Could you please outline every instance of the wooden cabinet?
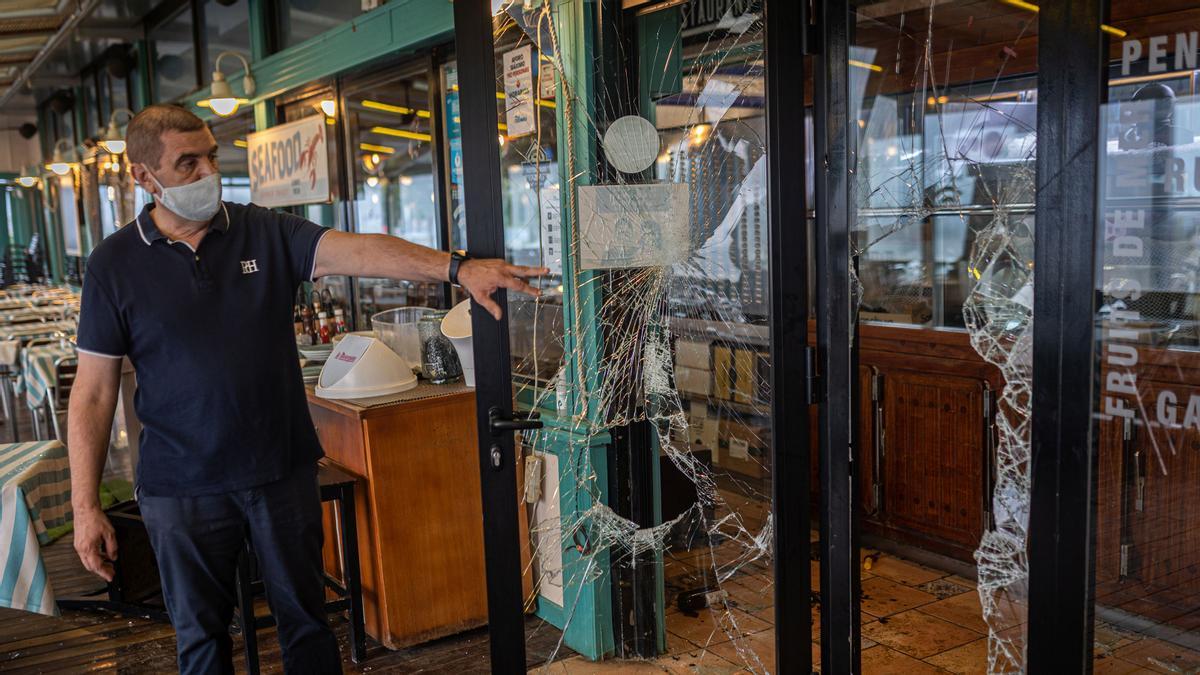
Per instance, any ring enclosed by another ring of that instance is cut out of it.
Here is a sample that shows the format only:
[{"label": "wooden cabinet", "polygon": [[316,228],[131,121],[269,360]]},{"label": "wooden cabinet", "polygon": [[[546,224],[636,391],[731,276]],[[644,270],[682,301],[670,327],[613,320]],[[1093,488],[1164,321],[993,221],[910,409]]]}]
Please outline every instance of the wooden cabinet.
[{"label": "wooden cabinet", "polygon": [[[310,412],[329,461],[362,479],[356,490],[356,508],[367,633],[389,648],[397,649],[485,624],[487,611],[475,402],[473,390],[450,385],[434,390],[424,386],[424,397],[376,407],[319,399],[309,391]],[[333,514],[326,513],[326,569],[340,577],[334,546]]]},{"label": "wooden cabinet", "polygon": [[1000,384],[999,373],[972,350],[966,333],[872,326],[861,328],[862,349],[860,355],[859,474],[865,530],[970,562],[988,520],[989,503],[992,397]]}]

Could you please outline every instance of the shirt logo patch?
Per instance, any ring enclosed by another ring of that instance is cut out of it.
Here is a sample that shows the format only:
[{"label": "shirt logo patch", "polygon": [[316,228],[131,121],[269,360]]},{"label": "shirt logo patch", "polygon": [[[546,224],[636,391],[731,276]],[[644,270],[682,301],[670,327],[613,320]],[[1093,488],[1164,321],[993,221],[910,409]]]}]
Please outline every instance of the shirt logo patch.
[{"label": "shirt logo patch", "polygon": [[242,274],[250,274],[259,271],[256,258],[251,260],[245,260],[241,261]]}]

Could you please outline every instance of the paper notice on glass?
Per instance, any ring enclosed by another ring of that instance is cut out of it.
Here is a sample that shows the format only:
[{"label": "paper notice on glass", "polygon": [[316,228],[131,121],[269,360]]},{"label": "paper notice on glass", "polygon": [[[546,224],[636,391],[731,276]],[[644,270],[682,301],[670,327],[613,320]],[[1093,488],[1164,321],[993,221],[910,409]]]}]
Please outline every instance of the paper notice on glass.
[{"label": "paper notice on glass", "polygon": [[561,532],[562,524],[559,505],[559,465],[557,456],[549,453],[534,453],[543,459],[543,481],[539,500],[533,506],[530,525],[531,535],[534,540],[536,555],[534,563],[539,589],[539,595],[560,607],[564,606],[563,554]]},{"label": "paper notice on glass", "polygon": [[748,442],[742,439],[734,438],[729,439],[729,453],[732,458],[747,460],[749,457],[749,446]]},{"label": "paper notice on glass", "polygon": [[556,89],[555,70],[552,63],[543,60],[539,65],[538,72],[539,88],[539,98],[551,101],[555,100],[556,94]]},{"label": "paper notice on glass", "polygon": [[581,186],[578,190],[578,201],[580,232],[580,263],[582,269],[609,269],[666,266],[684,262],[688,259],[690,205],[688,184],[671,184]]},{"label": "paper notice on glass", "polygon": [[503,56],[503,74],[505,91],[506,119],[506,137],[516,137],[534,133],[536,124],[535,113],[532,60],[533,56],[533,47],[526,46],[508,51]]},{"label": "paper notice on glass", "polygon": [[543,255],[542,265],[550,269],[551,275],[561,275],[563,250],[562,241],[560,191],[557,183],[543,186],[539,191],[541,236],[542,251]]}]

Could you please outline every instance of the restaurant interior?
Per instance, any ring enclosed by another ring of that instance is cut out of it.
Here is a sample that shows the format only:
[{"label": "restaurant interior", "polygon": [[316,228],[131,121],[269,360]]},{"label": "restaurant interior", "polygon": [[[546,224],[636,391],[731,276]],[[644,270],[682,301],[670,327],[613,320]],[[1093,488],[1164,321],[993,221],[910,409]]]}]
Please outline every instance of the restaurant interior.
[{"label": "restaurant interior", "polygon": [[[450,284],[329,276],[296,289],[297,347],[313,422],[325,452],[321,477],[330,615],[348,672],[517,672],[612,673],[726,673],[843,672],[839,641],[860,673],[1025,673],[1033,659],[1030,530],[1037,363],[1034,263],[1045,259],[1035,220],[1047,207],[1038,129],[1046,123],[1049,60],[1037,41],[1046,9],[1022,0],[883,0],[806,2],[793,46],[769,42],[772,0],[362,0],[18,0],[0,7],[0,526],[0,671],[170,672],[175,666],[174,639],[134,492],[137,457],[136,364],[126,361],[101,494],[123,544],[117,580],[107,584],[84,571],[72,547],[65,417],[76,366],[74,337],[89,252],[151,202],[124,162],[124,125],[145,105],[174,102],[202,116],[218,141],[223,200],[281,209],[333,230],[390,235],[445,251],[482,249],[472,232],[495,235],[513,264],[547,266],[538,297],[509,293],[503,340],[472,340],[467,295]],[[1094,235],[1075,250],[1095,263],[1093,368],[1077,375],[1094,401],[1090,514],[1088,640],[1080,672],[1200,672],[1200,419],[1200,42],[1200,4],[1192,0],[1111,0],[1101,25],[1102,87],[1089,153],[1099,179],[1077,197],[1094,201]],[[280,671],[280,650],[247,553],[233,631],[238,672]],[[843,332],[828,334],[830,184],[839,167],[847,210]],[[351,349],[406,364],[384,395],[361,392],[330,355]],[[316,142],[313,181],[274,177],[269,148],[295,135]],[[459,3],[491,8],[487,59],[464,47]],[[486,395],[516,410],[512,446],[489,440]],[[845,484],[835,484],[825,443],[838,422],[848,435]],[[498,600],[519,590],[521,619],[497,646]],[[836,371],[819,365],[835,342],[849,353],[846,388],[826,386]],[[473,122],[495,115],[495,161],[470,142]],[[481,67],[494,73],[494,109],[471,106]],[[851,560],[852,591],[837,591],[829,565]],[[781,224],[771,221],[784,192],[802,207]],[[470,194],[476,176],[493,181],[492,203]],[[840,10],[848,30],[815,38]],[[519,575],[501,575],[508,555],[519,557]],[[779,316],[798,317],[781,341]],[[829,66],[834,42],[849,58]],[[471,204],[500,206],[484,219]]]}]

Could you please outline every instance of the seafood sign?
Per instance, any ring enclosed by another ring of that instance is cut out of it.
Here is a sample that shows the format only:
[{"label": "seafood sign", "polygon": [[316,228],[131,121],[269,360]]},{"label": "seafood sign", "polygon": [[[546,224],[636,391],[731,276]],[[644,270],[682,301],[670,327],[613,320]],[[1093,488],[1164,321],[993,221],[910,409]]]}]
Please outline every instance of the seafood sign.
[{"label": "seafood sign", "polygon": [[326,137],[326,123],[323,115],[316,115],[248,135],[247,146],[252,201],[260,206],[275,207],[328,201],[330,197],[329,168]]}]

